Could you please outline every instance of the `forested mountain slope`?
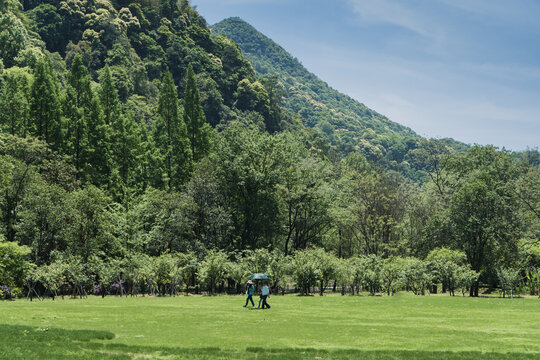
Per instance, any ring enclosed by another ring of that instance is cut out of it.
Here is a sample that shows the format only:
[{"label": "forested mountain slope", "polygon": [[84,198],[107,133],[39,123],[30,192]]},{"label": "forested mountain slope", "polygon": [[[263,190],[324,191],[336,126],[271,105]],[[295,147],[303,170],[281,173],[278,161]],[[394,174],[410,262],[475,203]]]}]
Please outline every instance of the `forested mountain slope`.
[{"label": "forested mountain slope", "polygon": [[[285,90],[284,107],[302,118],[305,125],[316,128],[326,135],[330,141],[340,153],[345,154],[358,150],[371,161],[380,164],[383,168],[399,170],[414,177],[414,170],[409,166],[413,156],[410,152],[418,148],[421,137],[412,130],[393,121],[346,95],[339,92],[310,72],[295,58],[275,42],[238,17],[226,19],[212,26],[212,33],[217,34],[224,34],[239,45],[244,55],[251,63],[259,76],[270,77],[276,76],[283,85]],[[445,145],[461,150],[467,149],[465,145],[450,139],[443,139]]]}]

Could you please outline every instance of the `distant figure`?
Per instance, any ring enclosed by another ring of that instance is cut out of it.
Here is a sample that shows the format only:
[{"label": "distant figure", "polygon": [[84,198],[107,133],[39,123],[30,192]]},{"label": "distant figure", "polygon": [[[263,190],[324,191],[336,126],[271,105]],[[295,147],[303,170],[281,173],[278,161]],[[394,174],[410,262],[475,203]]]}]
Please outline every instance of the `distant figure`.
[{"label": "distant figure", "polygon": [[[263,309],[265,309],[265,307],[270,308],[270,306],[267,302],[267,298],[268,298],[270,292],[269,288],[266,283],[263,283],[263,286],[261,292],[262,308]],[[260,303],[261,301],[259,301],[259,305]]]},{"label": "distant figure", "polygon": [[246,292],[247,296],[246,303],[243,307],[247,307],[249,301],[251,301],[252,306],[254,307],[254,302],[252,298],[254,291],[254,286],[251,280],[248,280],[246,288]]}]

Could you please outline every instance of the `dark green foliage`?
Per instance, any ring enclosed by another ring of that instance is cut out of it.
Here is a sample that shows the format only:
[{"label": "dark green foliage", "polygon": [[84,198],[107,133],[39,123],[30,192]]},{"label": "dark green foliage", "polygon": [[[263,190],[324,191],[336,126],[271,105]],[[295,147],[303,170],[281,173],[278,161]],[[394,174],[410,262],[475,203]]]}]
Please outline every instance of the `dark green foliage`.
[{"label": "dark green foliage", "polygon": [[100,81],[99,98],[104,117],[105,123],[109,125],[118,117],[121,110],[117,90],[113,81],[112,75],[109,66],[105,66],[100,76],[99,83]]},{"label": "dark green foliage", "polygon": [[47,49],[51,52],[58,52],[63,51],[65,45],[62,38],[62,18],[58,12],[56,7],[47,3],[43,3],[28,12],[34,20],[41,38],[45,42]]},{"label": "dark green foliage", "polygon": [[34,80],[31,89],[30,112],[34,122],[31,126],[31,133],[50,144],[52,149],[59,150],[63,145],[63,139],[60,108],[60,86],[58,79],[51,66],[51,61],[49,57],[43,57],[37,62],[34,76]]},{"label": "dark green foliage", "polygon": [[164,159],[166,182],[169,189],[173,189],[178,188],[181,184],[187,180],[188,175],[191,171],[192,154],[185,124],[179,110],[177,94],[177,90],[170,72],[167,72],[162,81],[158,103],[157,118],[154,127],[154,136],[156,143]]},{"label": "dark green foliage", "polygon": [[191,147],[191,153],[194,161],[198,161],[208,153],[210,149],[210,135],[211,129],[206,120],[201,104],[199,92],[193,71],[193,67],[189,64],[187,73],[186,88],[184,93],[183,114],[187,128],[187,132]]}]

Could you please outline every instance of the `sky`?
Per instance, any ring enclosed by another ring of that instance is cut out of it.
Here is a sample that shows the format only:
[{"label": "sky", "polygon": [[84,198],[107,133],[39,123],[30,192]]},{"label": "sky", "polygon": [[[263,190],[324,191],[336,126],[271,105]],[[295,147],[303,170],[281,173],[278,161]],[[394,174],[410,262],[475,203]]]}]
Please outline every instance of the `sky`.
[{"label": "sky", "polygon": [[334,88],[354,98],[394,121],[409,127],[421,135],[430,138],[452,137],[457,140],[472,144],[490,144],[516,151],[540,147],[540,14],[540,1],[533,0],[265,0],[191,0],[210,25],[232,16],[239,16],[279,44],[301,61],[304,66]]}]

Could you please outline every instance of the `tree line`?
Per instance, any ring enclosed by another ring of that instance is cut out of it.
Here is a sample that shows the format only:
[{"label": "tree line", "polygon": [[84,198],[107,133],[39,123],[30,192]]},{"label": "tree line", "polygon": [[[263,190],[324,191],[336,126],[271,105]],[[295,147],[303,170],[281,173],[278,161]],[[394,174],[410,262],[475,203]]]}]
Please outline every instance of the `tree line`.
[{"label": "tree line", "polygon": [[[2,286],[0,296],[7,299],[24,295],[29,299],[49,297],[85,297],[91,294],[103,297],[108,295],[125,296],[173,296],[181,294],[198,293],[216,294],[220,293],[239,294],[244,293],[246,279],[254,272],[269,274],[272,293],[281,294],[294,292],[304,295],[338,291],[343,295],[367,294],[373,296],[379,294],[392,296],[401,291],[410,291],[417,295],[441,292],[454,296],[457,290],[463,297],[477,280],[480,274],[470,269],[464,252],[440,247],[431,251],[425,260],[412,257],[382,257],[374,255],[364,255],[341,259],[321,248],[316,248],[298,251],[293,255],[285,256],[278,250],[270,252],[264,249],[230,254],[220,250],[210,250],[201,261],[195,253],[166,253],[155,257],[137,252],[123,258],[103,259],[94,255],[85,262],[79,257],[56,252],[51,263],[38,266],[24,259],[25,252],[12,246],[11,250],[13,271],[17,267],[21,274],[25,274],[26,292],[21,294],[21,289]],[[526,291],[535,296],[540,289],[540,269],[529,269],[524,277],[515,269],[501,267],[496,270],[503,298]]]}]

